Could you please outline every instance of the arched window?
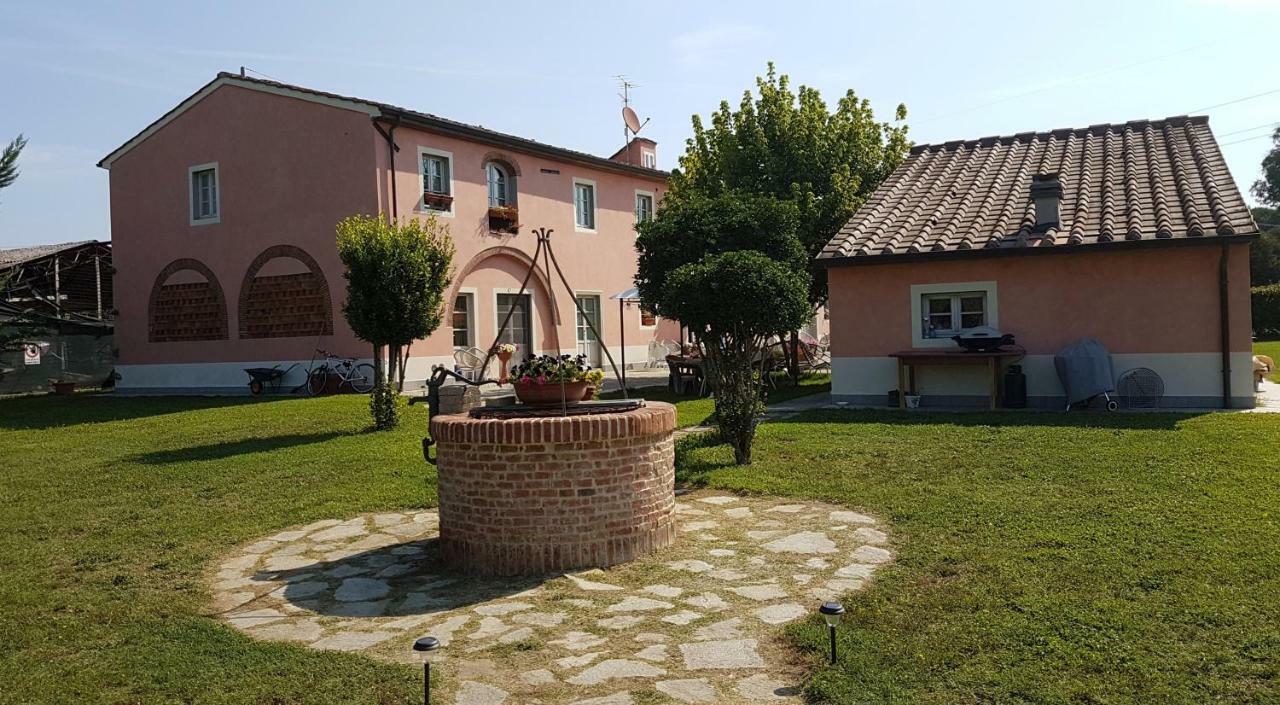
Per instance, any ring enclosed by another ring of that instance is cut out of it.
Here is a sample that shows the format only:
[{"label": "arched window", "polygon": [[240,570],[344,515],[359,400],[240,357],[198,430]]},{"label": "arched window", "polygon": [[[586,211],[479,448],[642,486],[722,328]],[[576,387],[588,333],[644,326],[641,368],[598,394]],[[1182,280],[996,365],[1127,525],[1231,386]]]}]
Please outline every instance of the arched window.
[{"label": "arched window", "polygon": [[241,286],[239,306],[239,337],[244,339],[311,337],[333,334],[332,307],[326,277],[318,264],[305,250],[289,245],[277,245],[264,250],[249,266]]},{"label": "arched window", "polygon": [[489,207],[494,208],[512,206],[510,195],[510,180],[505,168],[491,161],[486,167],[488,188]]},{"label": "arched window", "polygon": [[183,258],[172,262],[159,273],[154,282],[149,302],[148,325],[150,342],[166,342],[221,340],[227,338],[227,312],[223,292],[215,275],[206,265],[196,260]]}]

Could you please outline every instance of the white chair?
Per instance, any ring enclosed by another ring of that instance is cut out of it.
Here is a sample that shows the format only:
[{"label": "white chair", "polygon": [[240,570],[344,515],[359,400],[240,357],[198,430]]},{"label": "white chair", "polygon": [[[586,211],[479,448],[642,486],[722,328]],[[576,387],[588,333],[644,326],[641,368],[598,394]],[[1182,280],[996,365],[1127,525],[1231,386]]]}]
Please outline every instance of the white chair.
[{"label": "white chair", "polygon": [[655,339],[648,342],[647,360],[646,367],[653,368],[667,365],[666,358],[667,350],[662,341]]},{"label": "white chair", "polygon": [[483,377],[483,371],[481,367],[484,362],[485,355],[483,351],[474,347],[457,349],[453,355],[455,362],[455,371],[473,382]]}]

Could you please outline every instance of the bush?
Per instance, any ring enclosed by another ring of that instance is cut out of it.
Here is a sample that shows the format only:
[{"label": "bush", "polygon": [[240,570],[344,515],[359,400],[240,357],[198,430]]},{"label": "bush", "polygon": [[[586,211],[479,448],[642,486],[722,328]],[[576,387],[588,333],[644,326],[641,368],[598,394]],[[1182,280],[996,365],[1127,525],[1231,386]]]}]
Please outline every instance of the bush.
[{"label": "bush", "polygon": [[1251,288],[1252,321],[1255,334],[1261,337],[1280,337],[1280,284],[1273,284]]},{"label": "bush", "polygon": [[375,429],[380,430],[388,430],[397,427],[399,419],[398,393],[392,383],[388,381],[375,387],[370,396],[370,407]]}]

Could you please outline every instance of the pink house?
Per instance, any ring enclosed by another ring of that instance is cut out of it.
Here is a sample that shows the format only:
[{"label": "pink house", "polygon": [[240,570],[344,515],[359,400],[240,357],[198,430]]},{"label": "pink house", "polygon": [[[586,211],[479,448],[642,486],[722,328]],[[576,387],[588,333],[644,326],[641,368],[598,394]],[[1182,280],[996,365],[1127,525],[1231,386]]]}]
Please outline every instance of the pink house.
[{"label": "pink house", "polygon": [[[435,363],[453,366],[456,349],[489,346],[505,313],[516,310],[504,339],[528,353],[584,353],[602,363],[602,348],[575,310],[575,298],[595,321],[616,360],[620,358],[623,329],[628,363],[645,362],[651,339],[678,337],[675,323],[655,320],[632,301],[620,308],[610,297],[631,288],[636,263],[634,224],[651,215],[664,192],[667,173],[656,169],[656,145],[645,139],[607,159],[368,100],[223,73],[99,162],[110,171],[111,220],[115,255],[119,390],[136,393],[244,393],[248,379],[242,368],[309,361],[316,347],[351,357],[369,357],[368,346],[354,337],[341,315],[345,286],[335,246],[334,223],[350,214],[383,212],[399,218],[434,218],[447,225],[458,252],[444,327],[411,347],[408,379],[424,380]],[[536,244],[532,228],[553,228],[552,241],[573,293],[537,274],[525,295],[516,295]],[[298,370],[285,384],[300,383],[304,373]]]},{"label": "pink house", "polygon": [[[1003,365],[1019,364],[1025,376],[1028,407],[1061,408],[1065,396],[1053,363],[1054,354],[1079,337],[1095,337],[1109,349],[1116,378],[1137,367],[1152,370],[1163,380],[1165,407],[1253,407],[1248,245],[1259,232],[1226,167],[1205,118],[1186,116],[914,147],[910,155],[819,255],[829,268],[834,399],[847,403],[884,405],[890,389],[919,394],[923,406],[983,405],[1002,398]],[[985,366],[959,352],[951,337],[982,326],[1015,335],[1014,353]]]}]

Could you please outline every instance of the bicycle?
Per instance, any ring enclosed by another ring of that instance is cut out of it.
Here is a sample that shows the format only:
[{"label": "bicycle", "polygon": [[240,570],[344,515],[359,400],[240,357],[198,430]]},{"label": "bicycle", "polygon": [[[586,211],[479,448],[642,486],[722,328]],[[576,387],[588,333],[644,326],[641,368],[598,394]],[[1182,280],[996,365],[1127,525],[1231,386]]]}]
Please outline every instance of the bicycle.
[{"label": "bicycle", "polygon": [[336,377],[338,381],[336,387],[340,392],[344,384],[356,393],[369,393],[374,387],[375,371],[372,365],[368,363],[356,364],[356,358],[339,357],[318,348],[317,353],[324,356],[325,360],[320,365],[309,370],[305,386],[307,394],[311,396],[323,393],[328,388],[330,376]]}]

